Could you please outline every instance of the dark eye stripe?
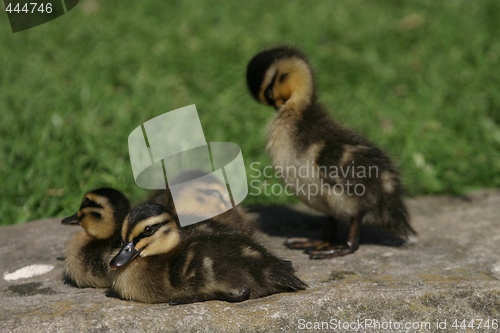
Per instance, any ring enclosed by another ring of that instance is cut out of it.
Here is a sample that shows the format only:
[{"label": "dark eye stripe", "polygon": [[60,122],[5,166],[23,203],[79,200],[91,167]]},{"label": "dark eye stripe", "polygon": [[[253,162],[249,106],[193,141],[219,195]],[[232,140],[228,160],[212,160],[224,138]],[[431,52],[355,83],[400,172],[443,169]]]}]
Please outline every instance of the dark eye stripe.
[{"label": "dark eye stripe", "polygon": [[96,212],[91,212],[90,214],[95,217],[99,219],[103,218],[102,217],[102,215],[100,213]]},{"label": "dark eye stripe", "polygon": [[266,88],[265,93],[264,91],[264,96],[266,100],[270,105],[274,105],[274,103],[272,93],[272,89],[275,83],[276,79],[278,75],[278,72],[276,72],[273,77],[270,83]]},{"label": "dark eye stripe", "polygon": [[136,244],[142,239],[148,237],[149,237],[156,233],[157,230],[162,226],[168,223],[170,221],[166,221],[164,222],[158,223],[150,226],[148,226],[152,228],[152,232],[150,234],[146,234],[143,232],[139,235],[137,237],[133,238],[133,243]]},{"label": "dark eye stripe", "polygon": [[104,208],[101,205],[87,198],[82,202],[80,209],[87,208],[87,207],[100,208]]},{"label": "dark eye stripe", "polygon": [[213,196],[221,200],[223,200],[223,196],[222,195],[219,191],[211,189],[199,189],[197,190],[207,196]]},{"label": "dark eye stripe", "polygon": [[282,74],[279,78],[279,82],[281,83],[285,81],[288,75],[288,73],[286,73]]}]

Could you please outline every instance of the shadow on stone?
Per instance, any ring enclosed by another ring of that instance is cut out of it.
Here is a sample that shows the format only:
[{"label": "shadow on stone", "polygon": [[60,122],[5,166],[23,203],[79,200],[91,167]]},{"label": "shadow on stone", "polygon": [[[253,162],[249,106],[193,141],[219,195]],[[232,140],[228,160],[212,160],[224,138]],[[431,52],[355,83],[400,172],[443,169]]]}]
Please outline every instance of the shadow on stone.
[{"label": "shadow on stone", "polygon": [[[259,217],[257,223],[260,230],[265,233],[271,236],[286,237],[303,237],[320,238],[324,224],[327,220],[327,216],[316,215],[310,214],[287,207],[279,206],[253,206],[248,208],[249,212],[253,213],[257,213]],[[360,244],[374,244],[388,246],[401,246],[405,244],[404,240],[396,236],[390,234],[374,226],[366,225],[362,225],[360,233]],[[341,223],[338,227],[338,239],[342,242],[347,239],[348,225]]]},{"label": "shadow on stone", "polygon": [[46,295],[52,295],[57,293],[51,288],[49,287],[42,288],[42,283],[38,282],[29,282],[31,283],[27,283],[16,285],[10,286],[6,289],[14,294],[21,296]]},{"label": "shadow on stone", "polygon": [[105,296],[109,298],[120,299],[119,295],[111,289],[107,289],[104,294],[105,294]]}]

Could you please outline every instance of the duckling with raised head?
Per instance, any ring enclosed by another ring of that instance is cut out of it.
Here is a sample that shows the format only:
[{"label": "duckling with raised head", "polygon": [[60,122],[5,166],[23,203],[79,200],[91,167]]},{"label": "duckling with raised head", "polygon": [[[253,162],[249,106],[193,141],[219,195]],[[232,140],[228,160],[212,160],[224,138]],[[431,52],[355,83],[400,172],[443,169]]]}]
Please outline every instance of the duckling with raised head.
[{"label": "duckling with raised head", "polygon": [[[279,259],[270,253],[262,246],[240,232],[235,232],[229,227],[212,220],[182,228],[172,213],[163,206],[155,203],[144,203],[133,209],[127,217],[122,230],[123,245],[121,250],[111,262],[110,266],[117,270],[112,289],[123,299],[149,303],[158,303],[167,302],[173,305],[212,300],[221,300],[231,302],[237,302],[281,292],[289,292],[305,289],[306,285],[294,275],[294,269],[289,261]],[[207,224],[211,226],[211,232],[206,231]]]},{"label": "duckling with raised head", "polygon": [[175,215],[179,214],[197,216],[213,216],[212,219],[246,235],[253,235],[255,228],[255,217],[249,213],[240,205],[233,207],[226,186],[215,177],[207,174],[199,170],[194,170],[180,174],[172,182],[182,184],[179,193],[175,206],[169,189],[154,191],[145,202],[154,202],[164,206]]},{"label": "duckling with raised head", "polygon": [[[373,144],[361,136],[333,122],[322,105],[317,102],[313,73],[307,60],[303,53],[293,47],[282,46],[265,50],[254,56],[249,62],[246,74],[247,84],[252,95],[258,102],[275,107],[276,113],[268,129],[266,149],[278,174],[283,175],[283,180],[287,187],[292,189],[298,198],[314,209],[326,214],[328,219],[323,232],[322,239],[290,238],[285,244],[290,248],[306,250],[312,259],[330,258],[353,253],[358,249],[360,227],[363,223],[376,225],[407,241],[411,236],[416,234],[410,223],[408,211],[402,199],[403,189],[398,173],[387,155]],[[347,241],[345,244],[336,244],[337,224],[338,220],[350,224]]]},{"label": "duckling with raised head", "polygon": [[112,274],[109,268],[109,262],[121,247],[121,227],[130,207],[128,199],[119,191],[109,188],[101,188],[89,192],[84,196],[78,212],[71,216],[64,218],[61,223],[67,225],[79,225],[84,229],[75,235],[68,243],[66,248],[65,271],[65,280],[78,287],[91,287],[106,288],[111,286],[112,280]]}]

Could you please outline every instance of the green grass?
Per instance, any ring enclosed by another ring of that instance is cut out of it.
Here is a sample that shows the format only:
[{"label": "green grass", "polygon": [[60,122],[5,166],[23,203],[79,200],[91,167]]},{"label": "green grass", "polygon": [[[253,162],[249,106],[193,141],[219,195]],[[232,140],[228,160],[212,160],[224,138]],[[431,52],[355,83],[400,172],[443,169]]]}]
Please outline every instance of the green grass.
[{"label": "green grass", "polygon": [[[500,38],[500,3],[496,0],[469,1],[461,0],[439,1],[249,1],[243,5],[237,1],[133,1],[113,2],[83,1],[71,12],[51,22],[20,33],[12,34],[4,11],[0,12],[0,169],[1,189],[0,224],[11,224],[46,217],[67,215],[76,211],[84,191],[101,186],[112,186],[124,191],[135,201],[146,194],[134,184],[128,154],[127,139],[130,132],[141,123],[165,112],[196,103],[207,141],[234,141],[242,148],[249,179],[257,174],[249,168],[251,162],[269,163],[264,151],[264,131],[274,111],[254,102],[246,91],[244,72],[249,58],[263,47],[278,43],[288,43],[300,47],[308,55],[315,70],[320,98],[337,121],[362,133],[389,153],[399,167],[409,194],[462,193],[471,189],[500,186]],[[287,197],[248,196],[246,203],[287,203],[295,199]]]}]

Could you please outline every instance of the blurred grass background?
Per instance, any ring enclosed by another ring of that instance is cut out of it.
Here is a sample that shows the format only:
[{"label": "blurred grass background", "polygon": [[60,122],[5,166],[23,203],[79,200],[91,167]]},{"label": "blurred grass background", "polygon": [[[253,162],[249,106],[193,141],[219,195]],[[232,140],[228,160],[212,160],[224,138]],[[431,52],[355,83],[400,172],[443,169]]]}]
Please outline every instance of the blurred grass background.
[{"label": "blurred grass background", "polygon": [[[0,12],[0,175],[1,189],[0,224],[12,224],[45,217],[61,216],[75,212],[85,191],[101,186],[111,186],[123,190],[134,200],[140,200],[146,193],[134,183],[128,155],[127,139],[130,132],[141,123],[165,112],[196,103],[207,141],[227,141],[237,143],[242,149],[250,182],[258,173],[250,168],[251,162],[260,162],[262,168],[269,163],[264,150],[265,125],[273,116],[273,110],[257,104],[247,93],[244,77],[247,61],[261,48],[278,43],[286,43],[300,47],[309,57],[315,71],[320,99],[336,121],[360,132],[387,151],[399,167],[409,194],[461,193],[477,188],[500,186],[500,4],[499,0],[399,1],[275,1],[253,0],[245,3],[222,1],[146,1],[106,2],[83,0],[69,13],[51,22],[26,31],[12,34],[5,11]],[[245,203],[285,204],[296,199],[284,196],[249,196]]]}]

